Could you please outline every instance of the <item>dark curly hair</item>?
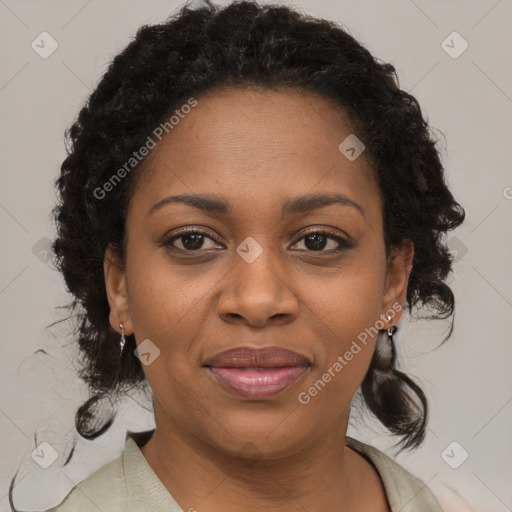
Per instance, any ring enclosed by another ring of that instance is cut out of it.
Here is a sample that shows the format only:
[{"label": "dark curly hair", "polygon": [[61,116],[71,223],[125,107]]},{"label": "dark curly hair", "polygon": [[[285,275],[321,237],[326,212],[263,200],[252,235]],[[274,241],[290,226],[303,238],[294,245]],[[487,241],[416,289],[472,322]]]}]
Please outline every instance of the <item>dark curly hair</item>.
[{"label": "dark curly hair", "polygon": [[[76,428],[81,436],[91,440],[106,431],[115,419],[115,409],[105,417],[98,417],[99,403],[143,384],[146,378],[134,351],[136,347],[134,336],[128,336],[122,359],[119,355],[118,335],[110,325],[103,270],[104,253],[110,244],[123,262],[125,234],[125,212],[146,160],[142,159],[131,173],[113,187],[106,200],[99,200],[97,192],[146,140],[153,130],[187,100],[214,88],[262,87],[269,90],[288,88],[320,95],[347,113],[354,133],[366,144],[366,154],[373,168],[383,200],[384,240],[387,254],[406,241],[413,241],[415,250],[406,297],[408,310],[427,308],[431,319],[447,319],[454,314],[454,295],[445,281],[454,261],[446,245],[446,233],[463,223],[465,212],[448,190],[435,138],[416,99],[401,89],[392,64],[380,62],[345,30],[333,22],[313,18],[281,5],[261,5],[252,1],[238,1],[221,8],[205,0],[203,8],[191,9],[186,6],[164,23],[140,28],[134,39],[113,61],[67,133],[68,150],[56,186],[61,197],[53,212],[58,232],[53,247],[56,263],[74,300],[68,307],[78,315],[77,335],[83,361],[80,376],[90,388],[91,398],[76,412]],[[416,447],[424,440],[427,421],[427,400],[415,382],[396,368],[394,344],[386,353],[378,343],[360,391],[370,410],[392,433],[401,437],[401,449]]]}]

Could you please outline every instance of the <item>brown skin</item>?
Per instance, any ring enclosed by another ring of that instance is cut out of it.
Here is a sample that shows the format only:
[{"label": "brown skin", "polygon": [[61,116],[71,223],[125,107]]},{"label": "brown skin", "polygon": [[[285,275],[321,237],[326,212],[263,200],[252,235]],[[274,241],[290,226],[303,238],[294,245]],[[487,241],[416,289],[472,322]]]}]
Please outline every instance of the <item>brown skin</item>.
[{"label": "brown skin", "polygon": [[[154,394],[156,431],[141,453],[184,511],[192,507],[201,512],[250,510],[255,511],[390,511],[381,481],[372,465],[344,444],[352,398],[366,374],[377,339],[369,338],[368,343],[307,406],[298,403],[298,394],[313,385],[364,330],[384,318],[385,328],[398,322],[401,312],[388,324],[384,314],[397,304],[403,305],[414,251],[409,243],[386,257],[383,236],[382,203],[377,185],[365,153],[351,163],[337,147],[351,132],[343,112],[318,95],[294,91],[229,90],[211,91],[198,99],[198,105],[168,134],[150,156],[131,199],[126,219],[127,243],[124,266],[107,250],[104,267],[112,327],[118,331],[121,321],[127,334],[135,333],[137,343],[149,338],[162,352],[144,371]],[[305,355],[314,364],[298,381],[278,395],[264,400],[248,400],[229,393],[202,366],[207,358],[223,350],[244,345],[255,347],[279,345]],[[364,208],[364,214],[352,206],[333,204],[281,219],[281,207],[285,200],[312,193],[344,194]],[[150,208],[165,197],[180,194],[206,194],[224,198],[232,206],[232,214],[211,214],[181,203],[168,204],[150,214]],[[220,240],[205,238],[198,250],[185,252],[195,241],[189,237],[175,239],[174,250],[161,244],[185,226],[196,228]],[[333,253],[339,244],[329,237],[320,249],[305,238],[305,228],[329,232],[353,243],[354,247]],[[264,252],[250,265],[235,250],[249,235],[259,243]]]}]

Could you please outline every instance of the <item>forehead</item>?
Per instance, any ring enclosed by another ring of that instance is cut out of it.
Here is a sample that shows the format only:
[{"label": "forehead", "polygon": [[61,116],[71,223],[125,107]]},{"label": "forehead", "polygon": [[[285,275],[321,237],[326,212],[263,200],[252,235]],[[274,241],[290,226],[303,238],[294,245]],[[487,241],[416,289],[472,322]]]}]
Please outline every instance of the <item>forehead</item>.
[{"label": "forehead", "polygon": [[212,90],[197,98],[197,105],[186,114],[181,115],[178,122],[157,144],[145,163],[135,194],[154,204],[167,194],[182,193],[197,193],[229,196],[243,204],[271,204],[277,201],[281,202],[294,195],[301,195],[321,190],[358,197],[358,202],[374,202],[378,191],[373,171],[364,153],[354,160],[349,160],[339,147],[348,137],[353,137],[351,126],[343,110],[318,94],[291,89],[273,91],[253,88]]}]

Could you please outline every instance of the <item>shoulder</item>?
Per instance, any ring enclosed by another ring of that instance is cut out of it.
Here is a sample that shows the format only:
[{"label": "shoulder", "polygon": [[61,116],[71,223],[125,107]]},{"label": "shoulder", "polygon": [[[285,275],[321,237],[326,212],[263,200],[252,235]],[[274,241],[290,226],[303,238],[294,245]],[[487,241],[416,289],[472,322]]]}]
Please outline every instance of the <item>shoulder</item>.
[{"label": "shoulder", "polygon": [[377,471],[383,483],[392,512],[398,511],[403,512],[443,512],[436,499],[425,483],[421,479],[417,478],[386,454],[374,447],[363,443],[347,436],[346,441],[347,446],[358,452],[367,458],[373,465]]},{"label": "shoulder", "polygon": [[59,505],[46,512],[98,512],[98,510],[107,510],[110,512],[121,512],[126,510],[127,489],[123,467],[123,456],[121,455],[97,470],[73,488]]},{"label": "shoulder", "polygon": [[137,443],[147,437],[152,431],[140,433],[127,432],[124,450],[120,456],[103,466],[84,480],[74,488],[70,492],[60,504],[47,512],[142,512],[148,510],[155,512],[180,512],[181,509],[147,462]]}]

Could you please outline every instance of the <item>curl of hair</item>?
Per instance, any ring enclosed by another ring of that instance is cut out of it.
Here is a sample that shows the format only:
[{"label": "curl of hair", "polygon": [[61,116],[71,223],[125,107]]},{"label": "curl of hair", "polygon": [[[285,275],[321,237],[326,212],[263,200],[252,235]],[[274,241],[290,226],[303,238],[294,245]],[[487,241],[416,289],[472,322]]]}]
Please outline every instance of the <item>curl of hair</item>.
[{"label": "curl of hair", "polygon": [[[384,342],[379,338],[370,366],[361,386],[362,395],[368,407],[389,431],[403,437],[398,444],[403,449],[419,446],[424,439],[428,417],[428,405],[426,397],[421,388],[407,375],[396,368],[396,347],[392,336]],[[395,325],[392,330],[398,330]]]},{"label": "curl of hair", "polygon": [[[118,335],[110,326],[102,263],[109,244],[123,261],[126,209],[145,160],[132,170],[129,176],[117,183],[104,200],[94,194],[144,144],[153,130],[187,100],[214,88],[257,87],[273,90],[288,88],[320,95],[345,111],[357,136],[365,142],[367,156],[372,164],[383,201],[384,239],[387,253],[408,239],[414,243],[415,253],[406,296],[407,308],[423,306],[435,313],[427,318],[448,318],[454,313],[454,295],[444,281],[451,269],[452,259],[442,236],[463,222],[465,212],[449,192],[434,138],[415,97],[400,89],[393,65],[380,62],[345,30],[333,22],[312,18],[284,6],[260,5],[253,1],[237,1],[222,8],[205,1],[206,7],[192,10],[186,7],[162,24],[141,27],[126,48],[116,56],[70,129],[66,131],[68,151],[56,183],[60,199],[53,212],[57,227],[57,237],[53,246],[57,264],[74,299],[70,307],[79,312],[78,343],[85,360],[79,376],[87,383],[93,396],[77,413],[76,425],[80,434],[89,439],[101,434],[110,425],[111,417],[102,425],[90,420],[91,408],[97,399],[143,383],[145,377],[139,360],[134,356],[135,338],[129,335],[121,361],[118,350]],[[407,376],[394,369],[394,357],[382,359],[377,350],[364,381],[365,399],[373,413],[395,434],[403,436],[407,445],[418,446],[425,432],[426,402],[420,389]],[[420,399],[420,411],[410,400],[411,393]]]}]

